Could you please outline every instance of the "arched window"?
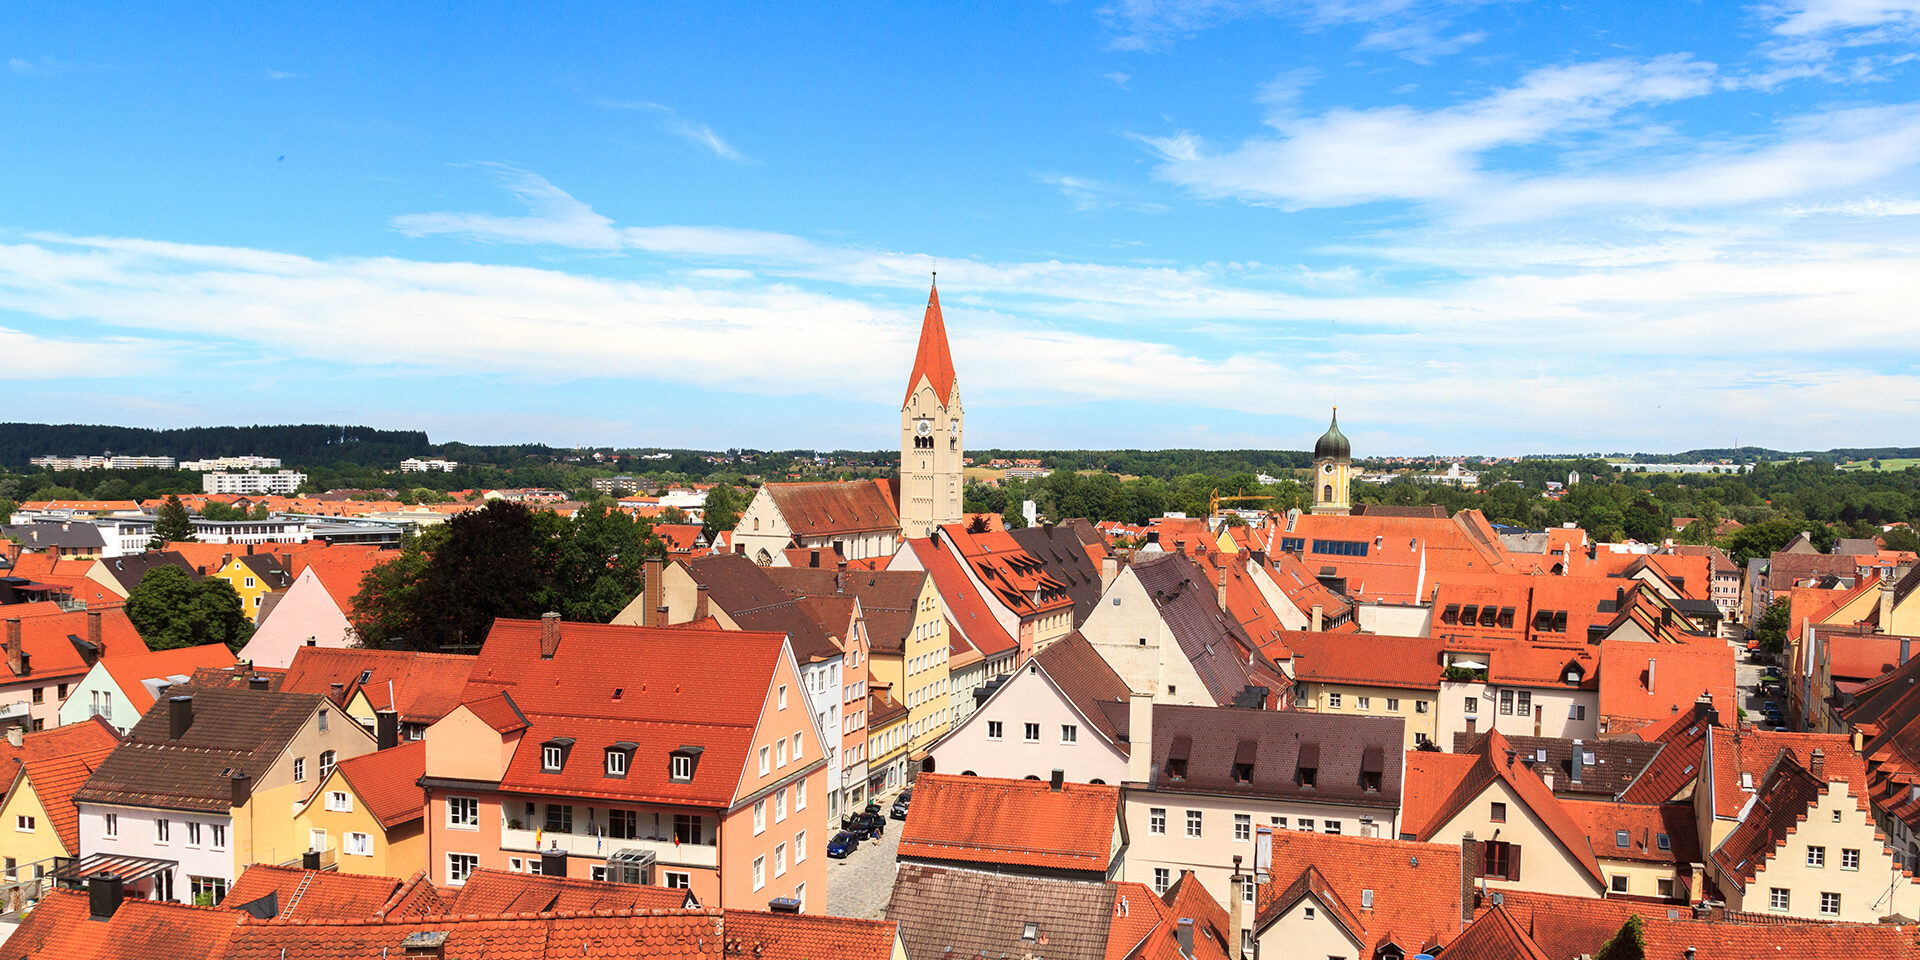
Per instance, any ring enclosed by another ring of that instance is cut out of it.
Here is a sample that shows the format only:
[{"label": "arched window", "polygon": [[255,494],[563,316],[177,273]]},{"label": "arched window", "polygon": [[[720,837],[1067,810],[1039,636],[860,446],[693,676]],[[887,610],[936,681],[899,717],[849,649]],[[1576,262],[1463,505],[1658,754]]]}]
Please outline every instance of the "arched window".
[{"label": "arched window", "polygon": [[335,766],[335,751],[328,750],[322,752],[319,756],[319,777],[322,782],[329,776]]},{"label": "arched window", "polygon": [[1326,501],[1333,501],[1333,488],[1330,484],[1323,486],[1323,492],[1322,499]]},{"label": "arched window", "polygon": [[770,555],[766,549],[762,548],[758,552],[756,556],[756,563],[762,567],[770,567],[772,559]]}]

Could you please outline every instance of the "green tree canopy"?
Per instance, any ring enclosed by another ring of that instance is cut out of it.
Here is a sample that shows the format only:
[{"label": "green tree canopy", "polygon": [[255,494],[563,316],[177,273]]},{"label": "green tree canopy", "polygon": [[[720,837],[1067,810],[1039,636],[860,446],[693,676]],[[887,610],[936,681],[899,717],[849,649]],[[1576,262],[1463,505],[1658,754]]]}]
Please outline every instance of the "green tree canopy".
[{"label": "green tree canopy", "polygon": [[236,652],[252,634],[252,625],[246,620],[239,595],[228,581],[210,577],[197,579],[180,567],[165,564],[149,570],[129,594],[125,604],[125,613],[151,649],[156,650],[221,643]]},{"label": "green tree canopy", "polygon": [[157,512],[154,533],[148,549],[163,550],[168,543],[195,541],[191,518],[185,506],[177,495],[169,495]]}]

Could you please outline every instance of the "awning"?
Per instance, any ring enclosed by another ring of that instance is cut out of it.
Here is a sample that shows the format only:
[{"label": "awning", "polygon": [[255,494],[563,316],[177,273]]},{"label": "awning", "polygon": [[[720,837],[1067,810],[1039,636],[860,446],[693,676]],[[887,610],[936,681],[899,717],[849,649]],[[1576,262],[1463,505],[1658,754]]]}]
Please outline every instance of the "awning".
[{"label": "awning", "polygon": [[56,880],[83,881],[95,875],[112,874],[119,876],[123,882],[132,883],[167,872],[177,867],[177,861],[104,853],[95,853],[56,869],[53,874]]},{"label": "awning", "polygon": [[1487,669],[1487,664],[1483,662],[1472,660],[1456,660],[1451,663],[1451,666],[1460,667],[1470,669]]}]

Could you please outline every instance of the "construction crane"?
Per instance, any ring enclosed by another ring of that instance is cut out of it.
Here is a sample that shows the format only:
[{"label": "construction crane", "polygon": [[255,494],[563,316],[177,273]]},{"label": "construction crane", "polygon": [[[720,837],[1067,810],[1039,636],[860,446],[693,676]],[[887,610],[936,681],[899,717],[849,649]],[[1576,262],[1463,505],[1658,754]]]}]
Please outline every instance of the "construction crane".
[{"label": "construction crane", "polygon": [[1216,487],[1210,495],[1209,506],[1209,518],[1219,515],[1220,504],[1225,503],[1251,501],[1270,501],[1278,499],[1277,497],[1260,495],[1239,495],[1227,497],[1221,497]]}]

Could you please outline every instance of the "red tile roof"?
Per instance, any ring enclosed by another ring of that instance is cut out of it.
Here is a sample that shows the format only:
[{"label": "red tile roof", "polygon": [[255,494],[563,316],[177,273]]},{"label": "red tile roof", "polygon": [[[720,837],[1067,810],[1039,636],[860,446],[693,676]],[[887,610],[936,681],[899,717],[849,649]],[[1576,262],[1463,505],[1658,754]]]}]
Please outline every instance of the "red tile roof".
[{"label": "red tile roof", "polygon": [[330,695],[333,682],[344,684],[337,704],[343,707],[362,689],[375,710],[397,709],[400,721],[429,724],[438,721],[457,705],[478,657],[409,651],[304,646],[297,649],[280,687],[284,691]]},{"label": "red tile roof", "polygon": [[930,384],[936,396],[943,404],[951,401],[957,383],[936,285],[930,291],[913,366],[909,376],[903,407],[910,403],[923,378]]},{"label": "red tile roof", "polygon": [[1283,631],[1278,638],[1293,654],[1292,664],[1296,683],[1347,683],[1435,691],[1439,688],[1443,671],[1440,654],[1445,642],[1436,638],[1369,635],[1359,642],[1352,634],[1301,631]]},{"label": "red tile roof", "polygon": [[[1795,960],[1855,960],[1866,957],[1889,960],[1915,960],[1920,954],[1911,925],[1796,922],[1737,922],[1725,920],[1694,920],[1684,910],[1679,919],[1669,919],[1666,907],[1628,899],[1592,899],[1519,890],[1502,891],[1502,909],[1551,959],[1595,956],[1631,915],[1641,916],[1645,958],[1685,958],[1691,949],[1694,960],[1751,960],[1756,957],[1791,957]],[[1490,901],[1479,904],[1482,918],[1494,909]]]},{"label": "red tile roof", "polygon": [[905,540],[905,548],[911,550],[922,566],[934,580],[936,589],[947,609],[949,624],[958,630],[986,657],[991,658],[1015,649],[1018,643],[997,619],[979,590],[975,588],[960,565],[960,558],[951,550],[938,545],[932,537]]},{"label": "red tile roof", "polygon": [[383,828],[389,828],[421,818],[424,812],[424,795],[417,783],[424,774],[425,741],[410,741],[387,749],[377,751],[339,762],[336,769]]},{"label": "red tile roof", "polygon": [[88,894],[63,890],[49,891],[0,948],[0,960],[201,960],[225,955],[225,946],[244,915],[219,907],[193,907],[175,903],[137,899],[126,899],[107,922],[91,921]]},{"label": "red tile roof", "polygon": [[[1701,859],[1693,806],[1689,803],[1635,804],[1593,800],[1570,800],[1562,803],[1562,807],[1586,835],[1596,858],[1612,860],[1628,860],[1681,865],[1694,863]],[[1619,844],[1620,831],[1626,831],[1628,843],[1623,847]],[[1663,834],[1667,839],[1667,847],[1663,849],[1659,841]]]},{"label": "red tile roof", "polygon": [[496,917],[476,916],[417,918],[386,920],[248,921],[236,928],[220,960],[377,960],[384,953],[400,956],[402,940],[414,933],[428,931],[445,934],[444,955],[462,960],[584,960],[588,958],[667,960],[678,958],[721,960],[725,955],[725,936],[719,911],[619,911],[560,913]]},{"label": "red tile roof", "polygon": [[257,863],[247,867],[227,893],[223,906],[235,910],[271,894],[275,895],[280,919],[319,920],[371,918],[385,906],[402,885],[402,881],[389,877],[283,867]]},{"label": "red tile roof", "polygon": [[723,925],[728,945],[738,944],[737,955],[764,960],[885,960],[893,955],[897,925],[890,921],[848,918],[821,914],[776,914],[760,911],[728,909],[723,912]]},{"label": "red tile roof", "polygon": [[1765,731],[1748,728],[1713,728],[1712,733],[1715,815],[1727,819],[1737,818],[1754,791],[1743,787],[1749,783],[1757,789],[1783,754],[1804,769],[1810,769],[1814,749],[1823,752],[1823,773],[1827,780],[1847,780],[1860,810],[1868,810],[1869,781],[1864,759],[1852,749],[1848,735]]},{"label": "red tile roof", "polygon": [[1443,824],[1434,822],[1434,818],[1442,812],[1455,791],[1474,769],[1480,758],[1474,753],[1448,753],[1420,750],[1406,752],[1400,831],[1403,836],[1415,837],[1430,833]]},{"label": "red tile roof", "polygon": [[939,535],[964,558],[971,572],[995,601],[1022,619],[1046,613],[1067,610],[1073,607],[1067,584],[1052,576],[1043,562],[1028,552],[1010,533],[1003,531],[970,532],[966,525],[949,524],[941,527]]},{"label": "red tile roof", "polygon": [[1678,796],[1697,779],[1703,757],[1704,744],[1712,729],[1709,721],[1713,711],[1706,705],[1696,704],[1666,720],[1642,728],[1633,734],[1644,741],[1661,743],[1661,749],[1621,795],[1623,801],[1635,803],[1664,803]]},{"label": "red tile roof", "polygon": [[1496,730],[1490,730],[1477,744],[1474,765],[1469,768],[1448,797],[1414,834],[1415,839],[1429,840],[1450,820],[1470,803],[1482,795],[1495,779],[1504,780],[1510,789],[1571,857],[1599,884],[1606,883],[1584,833],[1537,775],[1521,766],[1504,736]]},{"label": "red tile roof", "polygon": [[1504,909],[1497,907],[1483,913],[1447,947],[1446,954],[1449,960],[1550,960],[1547,956],[1519,926]]},{"label": "red tile roof", "polygon": [[942,861],[1012,865],[1104,873],[1109,869],[1118,818],[1119,788],[1112,785],[1065,783],[1056,792],[1047,781],[923,774],[915,783],[913,803],[899,842],[899,856]]},{"label": "red tile roof", "polygon": [[823,537],[842,534],[899,530],[899,519],[896,505],[885,489],[874,480],[844,482],[769,483],[762,487],[768,494],[795,537]]},{"label": "red tile roof", "polygon": [[[1427,946],[1449,944],[1462,928],[1461,852],[1459,846],[1284,830],[1274,830],[1270,882],[1259,887],[1256,930],[1263,929],[1284,910],[1282,894],[1337,897],[1367,948],[1363,955],[1371,957],[1387,942],[1395,943],[1407,957],[1426,951]],[[1317,875],[1302,882],[1310,869]]]},{"label": "red tile roof", "polygon": [[[46,681],[81,676],[91,669],[72,638],[86,640],[89,635],[89,616],[100,616],[101,659],[150,653],[149,649],[122,609],[64,612],[55,602],[35,602],[0,607],[0,621],[20,620],[23,653],[29,656],[30,678]],[[0,674],[0,682],[12,682],[23,679],[9,670]]]},{"label": "red tile roof", "polygon": [[125,697],[128,705],[137,713],[143,714],[154,702],[154,695],[142,681],[161,680],[174,676],[185,676],[190,681],[195,671],[202,667],[224,667],[236,662],[233,653],[223,644],[216,643],[201,646],[178,648],[104,659],[101,663]]},{"label": "red tile roof", "polygon": [[462,886],[443,893],[441,911],[453,915],[505,915],[562,912],[596,912],[618,910],[646,911],[686,909],[692,897],[688,891],[648,885],[599,882],[577,878],[549,877],[490,869],[475,870]]},{"label": "red tile roof", "polygon": [[1666,720],[1687,709],[1703,695],[1709,695],[1720,716],[1736,717],[1737,701],[1735,690],[1734,649],[1719,639],[1701,643],[1671,644],[1613,640],[1600,642],[1599,717],[1609,720],[1608,732],[1616,735],[1633,731],[1638,724]]}]

